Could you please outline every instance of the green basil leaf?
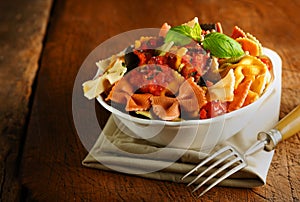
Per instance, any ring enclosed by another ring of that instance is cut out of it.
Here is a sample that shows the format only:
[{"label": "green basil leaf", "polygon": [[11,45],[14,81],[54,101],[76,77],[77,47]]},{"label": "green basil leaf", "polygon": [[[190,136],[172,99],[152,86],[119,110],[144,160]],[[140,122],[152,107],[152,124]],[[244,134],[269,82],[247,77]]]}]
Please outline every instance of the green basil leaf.
[{"label": "green basil leaf", "polygon": [[224,34],[217,32],[213,32],[211,33],[206,35],[203,41],[203,45],[204,49],[208,50],[212,53],[211,54],[219,58],[223,58],[238,57],[243,56],[244,52],[240,44],[236,41],[230,37]]},{"label": "green basil leaf", "polygon": [[192,40],[194,40],[198,42],[200,42],[201,38],[201,29],[199,23],[195,23],[194,27],[191,27],[187,25],[182,25],[174,27],[171,28],[168,32],[165,39],[165,42],[169,42],[173,41],[176,45],[185,45],[191,43]]},{"label": "green basil leaf", "polygon": [[179,45],[184,45],[189,44],[192,40],[192,39],[181,33],[171,30],[169,30],[167,34],[165,39],[165,43],[175,42],[174,43],[174,44]]},{"label": "green basil leaf", "polygon": [[202,41],[201,40],[201,33],[202,31],[199,23],[195,23],[194,27],[191,29],[191,33],[190,34],[193,39],[198,42]]}]

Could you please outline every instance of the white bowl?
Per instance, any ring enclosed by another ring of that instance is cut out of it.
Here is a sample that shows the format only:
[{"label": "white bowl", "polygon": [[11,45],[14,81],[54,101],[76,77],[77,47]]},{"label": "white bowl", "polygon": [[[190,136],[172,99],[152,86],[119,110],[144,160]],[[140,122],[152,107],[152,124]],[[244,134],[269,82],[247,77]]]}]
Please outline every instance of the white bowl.
[{"label": "white bowl", "polygon": [[271,59],[273,66],[273,80],[266,91],[258,100],[251,104],[235,111],[216,117],[210,119],[198,120],[190,120],[178,122],[174,122],[159,120],[151,120],[134,117],[118,110],[109,105],[103,100],[101,96],[97,97],[98,102],[106,109],[112,113],[119,128],[126,133],[137,138],[141,138],[166,147],[173,147],[183,149],[193,149],[204,152],[210,150],[218,144],[228,139],[243,129],[250,120],[254,119],[257,112],[261,106],[274,90],[274,85],[277,81],[277,73],[281,68],[281,60],[277,53],[265,47],[262,52]]}]

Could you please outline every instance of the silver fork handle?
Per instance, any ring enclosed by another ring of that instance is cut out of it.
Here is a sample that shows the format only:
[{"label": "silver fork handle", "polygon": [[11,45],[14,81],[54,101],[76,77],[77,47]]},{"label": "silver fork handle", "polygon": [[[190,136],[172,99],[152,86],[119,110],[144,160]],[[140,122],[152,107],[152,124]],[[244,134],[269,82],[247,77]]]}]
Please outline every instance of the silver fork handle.
[{"label": "silver fork handle", "polygon": [[282,139],[282,135],[279,130],[275,129],[272,129],[267,132],[259,132],[257,138],[260,141],[266,141],[265,145],[264,146],[264,150],[269,151],[274,150],[276,146]]}]

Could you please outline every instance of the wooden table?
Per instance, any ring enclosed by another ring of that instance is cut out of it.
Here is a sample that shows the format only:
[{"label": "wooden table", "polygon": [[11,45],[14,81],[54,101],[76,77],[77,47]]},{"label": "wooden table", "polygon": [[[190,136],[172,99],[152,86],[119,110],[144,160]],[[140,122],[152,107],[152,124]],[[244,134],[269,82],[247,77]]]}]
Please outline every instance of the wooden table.
[{"label": "wooden table", "polygon": [[[184,184],[153,180],[83,167],[81,163],[87,152],[77,135],[73,122],[72,113],[72,91],[75,78],[82,63],[88,54],[98,45],[111,37],[123,32],[139,28],[158,28],[166,21],[174,26],[187,21],[197,16],[201,22],[221,22],[225,33],[230,34],[233,26],[237,25],[256,36],[264,46],[277,51],[283,61],[281,112],[280,117],[284,116],[300,102],[300,37],[300,20],[299,4],[298,0],[280,1],[249,1],[245,0],[235,1],[204,1],[198,0],[174,1],[142,1],[138,0],[116,1],[94,0],[82,1],[76,0],[70,1],[62,0],[53,2],[51,13],[49,4],[39,7],[43,12],[37,13],[47,19],[50,14],[46,35],[42,26],[39,30],[39,36],[44,36],[43,40],[38,37],[37,42],[43,42],[43,48],[35,52],[35,62],[38,66],[39,70],[35,77],[34,65],[27,68],[25,86],[30,89],[26,91],[18,91],[22,101],[17,100],[16,108],[10,108],[8,104],[4,109],[6,116],[1,116],[0,169],[0,201],[13,201],[21,199],[25,201],[161,201],[197,201]],[[252,189],[231,188],[219,187],[203,196],[199,201],[300,201],[300,156],[299,152],[300,138],[299,133],[277,147],[269,172],[266,185]],[[100,123],[104,124],[110,113],[99,107]],[[21,76],[17,78],[11,76],[12,81],[16,84],[25,78]],[[38,4],[39,1],[32,1],[32,5],[26,2],[26,9]],[[23,110],[16,110],[19,106],[28,106]],[[10,71],[17,71],[13,64]],[[12,88],[6,88],[7,96]],[[11,100],[0,99],[4,103]],[[19,57],[29,58],[26,54]],[[14,112],[12,118],[8,112]],[[28,12],[28,16],[35,14]],[[42,24],[48,21],[44,20]]]}]

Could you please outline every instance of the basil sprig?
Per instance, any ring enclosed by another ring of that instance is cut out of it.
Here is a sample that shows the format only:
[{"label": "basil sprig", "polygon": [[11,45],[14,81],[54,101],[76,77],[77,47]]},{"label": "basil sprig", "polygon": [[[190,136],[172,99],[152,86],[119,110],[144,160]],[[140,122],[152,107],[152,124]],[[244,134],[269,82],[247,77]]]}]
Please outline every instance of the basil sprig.
[{"label": "basil sprig", "polygon": [[240,44],[236,41],[230,37],[224,34],[217,32],[213,32],[206,35],[203,41],[203,45],[204,49],[208,50],[212,53],[211,54],[219,58],[224,58],[239,57],[245,54]]},{"label": "basil sprig", "polygon": [[191,27],[187,25],[182,25],[174,27],[171,28],[168,32],[165,39],[165,42],[169,42],[173,41],[176,45],[183,45],[181,46],[191,43],[193,39],[194,40],[198,42],[202,41],[201,40],[201,33],[202,31],[200,26],[199,23],[195,23],[193,27]]},{"label": "basil sprig", "polygon": [[211,55],[215,56],[219,58],[226,58],[239,57],[244,55],[244,51],[239,43],[230,37],[224,34],[217,32],[212,32],[204,36],[204,40],[201,40],[201,33],[202,31],[199,23],[195,23],[193,27],[191,27],[185,24],[180,26],[172,27],[168,32],[165,38],[165,42],[168,43],[172,41],[177,45],[183,46],[188,44],[192,42],[192,40],[203,44],[204,49],[210,51]]}]

